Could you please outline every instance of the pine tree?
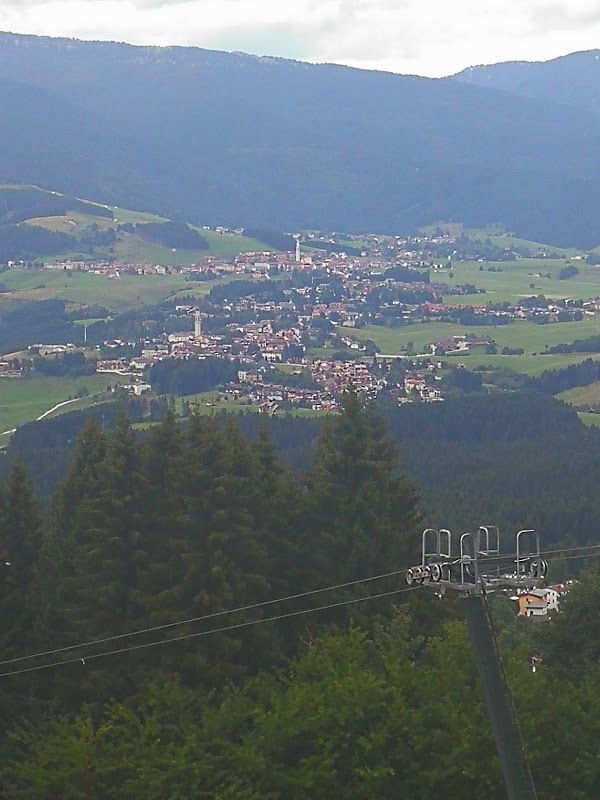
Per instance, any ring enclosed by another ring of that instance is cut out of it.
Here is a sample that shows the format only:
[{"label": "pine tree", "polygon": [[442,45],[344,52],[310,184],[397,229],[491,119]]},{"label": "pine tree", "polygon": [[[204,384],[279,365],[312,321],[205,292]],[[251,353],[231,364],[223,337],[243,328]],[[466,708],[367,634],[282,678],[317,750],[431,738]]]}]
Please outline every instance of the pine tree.
[{"label": "pine tree", "polygon": [[290,470],[281,460],[273,443],[269,437],[268,426],[265,419],[259,426],[253,448],[255,463],[255,478],[257,489],[256,524],[260,531],[266,555],[266,571],[274,594],[280,596],[294,593],[300,590],[302,577],[300,563],[303,498]]},{"label": "pine tree", "polygon": [[53,527],[61,540],[70,544],[73,517],[82,501],[92,495],[95,490],[98,477],[99,466],[105,457],[107,444],[105,434],[94,418],[90,417],[85,422],[80,432],[75,450],[64,480],[59,485],[54,495],[52,505]]},{"label": "pine tree", "polygon": [[188,504],[182,488],[182,476],[185,466],[184,436],[172,410],[167,410],[161,422],[150,429],[141,449],[141,467],[144,477],[143,515],[138,591],[138,602],[148,625],[159,625],[172,622],[178,617],[172,610],[171,593],[176,590],[181,573],[181,555],[189,549],[185,538],[189,527],[189,513]]},{"label": "pine tree", "polygon": [[65,595],[66,584],[72,575],[72,561],[75,542],[74,535],[74,520],[83,502],[94,496],[98,488],[99,469],[106,455],[106,436],[94,418],[88,418],[80,432],[74,453],[65,477],[52,497],[49,524],[43,532],[36,581],[38,593],[43,600],[39,605],[36,623],[37,634],[41,642],[48,645],[52,642],[56,645],[64,643],[68,637],[64,624],[63,609],[70,601]]},{"label": "pine tree", "polygon": [[[152,610],[152,619],[162,624],[227,610],[262,599],[268,594],[268,585],[263,577],[264,557],[251,509],[256,491],[254,484],[254,464],[248,444],[232,423],[223,434],[214,418],[193,414],[188,428],[187,443],[179,474],[179,512],[162,552],[161,565],[154,574],[168,575],[169,579],[156,594]],[[162,656],[162,663],[171,670],[179,670],[187,680],[215,685],[240,675],[245,662],[251,661],[243,651],[248,638],[243,635],[223,635],[210,636],[210,641],[194,640]],[[192,624],[177,630],[178,634],[199,632],[223,623],[234,624],[243,618],[239,615],[229,615],[213,622]]]},{"label": "pine tree", "polygon": [[0,517],[0,600],[1,609],[0,632],[0,651],[5,658],[23,653],[31,643],[33,622],[36,610],[34,587],[39,552],[41,519],[39,506],[35,496],[33,484],[25,466],[17,460],[11,466],[4,489]]},{"label": "pine tree", "polygon": [[74,552],[71,564],[73,573],[67,584],[70,594],[71,617],[78,636],[88,638],[116,634],[132,630],[139,616],[136,600],[137,582],[140,551],[143,482],[134,433],[123,409],[119,410],[109,441],[105,457],[99,464],[94,492],[80,503],[73,520],[74,540]]},{"label": "pine tree", "polygon": [[399,473],[399,450],[387,433],[385,422],[372,408],[362,409],[359,395],[351,388],[344,394],[342,413],[328,421],[318,442],[314,465],[307,475],[306,482],[308,493],[308,534],[305,540],[305,557],[309,575],[314,563],[320,580],[328,583],[350,581],[401,568],[415,556],[418,497],[414,486]]}]

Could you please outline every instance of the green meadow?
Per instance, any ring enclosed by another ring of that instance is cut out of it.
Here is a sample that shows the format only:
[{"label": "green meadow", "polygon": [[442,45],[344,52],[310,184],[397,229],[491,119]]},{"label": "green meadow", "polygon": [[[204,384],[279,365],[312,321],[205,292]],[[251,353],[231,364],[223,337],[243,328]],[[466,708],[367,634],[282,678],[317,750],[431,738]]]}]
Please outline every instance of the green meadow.
[{"label": "green meadow", "polygon": [[[100,247],[94,252],[76,250],[64,253],[47,261],[106,259],[110,258],[119,262],[180,267],[197,263],[208,255],[220,259],[228,259],[242,253],[255,252],[272,252],[273,248],[255,239],[228,232],[220,232],[192,225],[208,242],[208,250],[195,250],[172,248],[152,245],[142,240],[139,236],[123,231],[117,232],[117,241],[112,247]],[[93,214],[94,205],[90,205],[90,214],[71,212],[65,215],[30,219],[22,224],[46,228],[50,231],[64,233],[77,237],[93,224],[100,230],[116,229],[118,225],[127,223],[140,224],[155,222],[166,222],[166,218],[149,213],[117,208],[113,208],[114,220]]]},{"label": "green meadow", "polygon": [[557,397],[565,402],[575,406],[596,406],[600,404],[600,382],[596,382],[585,386],[579,386],[560,393]]},{"label": "green meadow", "polygon": [[[460,297],[446,296],[445,301],[450,304],[474,304],[486,306],[489,302],[494,304],[506,301],[513,303],[533,295],[542,295],[552,299],[574,298],[587,300],[600,294],[600,267],[588,266],[585,261],[570,262],[579,269],[579,274],[571,278],[562,280],[557,276],[567,263],[564,259],[551,259],[530,258],[507,262],[453,262],[452,267],[453,278],[449,277],[446,271],[439,273],[431,272],[431,280],[460,284],[471,283],[479,289],[484,289],[485,293]],[[491,266],[502,271],[488,271]]]},{"label": "green meadow", "polygon": [[[116,383],[123,383],[124,379],[114,375],[94,375],[85,377],[71,378],[66,377],[56,378],[32,376],[20,379],[0,378],[0,434],[26,422],[36,419],[57,404],[75,396],[80,390],[85,389],[91,394],[102,392]],[[64,406],[64,412],[90,404],[90,398],[86,397],[75,403]],[[4,443],[0,438],[0,445]]]},{"label": "green meadow", "polygon": [[16,299],[45,300],[51,298],[60,298],[75,304],[100,304],[112,310],[121,310],[156,304],[170,297],[176,297],[178,294],[200,296],[208,293],[213,285],[232,279],[229,276],[212,281],[196,282],[187,280],[185,275],[142,275],[123,273],[118,278],[75,271],[70,273],[63,270],[43,270],[24,268],[16,268],[2,273],[1,280],[6,290],[0,297],[0,309],[3,298]]}]

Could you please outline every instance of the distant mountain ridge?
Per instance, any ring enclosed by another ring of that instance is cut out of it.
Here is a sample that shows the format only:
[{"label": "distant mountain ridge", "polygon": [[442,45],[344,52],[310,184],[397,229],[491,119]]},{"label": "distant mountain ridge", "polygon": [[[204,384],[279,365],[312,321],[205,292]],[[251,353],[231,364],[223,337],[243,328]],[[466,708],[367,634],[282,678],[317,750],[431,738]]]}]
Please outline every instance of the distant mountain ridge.
[{"label": "distant mountain ridge", "polygon": [[500,90],[539,100],[559,103],[586,110],[600,112],[600,50],[593,50],[574,53],[544,62],[510,62],[470,67],[453,76],[452,79],[473,85]]},{"label": "distant mountain ridge", "polygon": [[600,116],[584,108],[565,112],[561,105],[452,79],[438,80],[189,48],[161,48],[0,34],[0,103],[7,111],[0,119],[0,179],[37,184],[112,205],[148,209],[167,217],[202,224],[265,227],[287,231],[303,228],[356,231],[407,232],[437,220],[457,220],[476,227],[500,221],[523,238],[591,248],[600,242],[600,217],[597,198],[600,181]]}]

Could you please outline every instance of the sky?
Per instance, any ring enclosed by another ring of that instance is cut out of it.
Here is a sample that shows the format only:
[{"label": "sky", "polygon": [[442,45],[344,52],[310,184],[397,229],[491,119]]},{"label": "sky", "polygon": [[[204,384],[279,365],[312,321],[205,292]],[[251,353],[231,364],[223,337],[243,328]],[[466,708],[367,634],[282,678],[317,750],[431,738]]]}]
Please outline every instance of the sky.
[{"label": "sky", "polygon": [[435,77],[452,74],[468,66],[512,60],[545,60],[576,51],[594,49],[600,41],[600,0],[0,0],[0,31],[101,40],[119,41],[149,45],[187,45],[299,59],[303,61],[338,63],[356,67]]}]

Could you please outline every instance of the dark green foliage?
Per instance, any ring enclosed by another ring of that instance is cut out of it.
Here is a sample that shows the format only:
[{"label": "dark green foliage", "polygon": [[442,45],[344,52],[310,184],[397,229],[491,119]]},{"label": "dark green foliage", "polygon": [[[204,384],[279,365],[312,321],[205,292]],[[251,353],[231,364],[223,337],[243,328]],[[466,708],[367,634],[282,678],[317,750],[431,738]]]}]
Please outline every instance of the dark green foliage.
[{"label": "dark green foliage", "polygon": [[582,340],[578,339],[571,343],[558,344],[548,348],[548,353],[552,354],[559,353],[572,353],[576,352],[587,353],[595,353],[600,352],[600,336],[593,336]]},{"label": "dark green foliage", "polygon": [[68,582],[71,598],[65,619],[80,640],[104,635],[109,629],[118,634],[132,629],[139,617],[139,604],[136,597],[139,562],[143,555],[143,544],[141,540],[144,483],[141,471],[140,457],[135,444],[135,436],[122,409],[118,415],[108,443],[104,459],[92,467],[96,475],[88,495],[83,497],[73,513],[73,549],[71,554],[72,576]]},{"label": "dark green foliage", "polygon": [[166,359],[155,364],[150,368],[149,379],[156,393],[166,393],[178,395],[187,395],[202,392],[237,379],[237,372],[241,364],[235,360],[229,361],[216,357],[202,359]]},{"label": "dark green foliage", "polygon": [[429,272],[422,272],[417,270],[404,267],[400,265],[396,265],[385,270],[383,278],[387,279],[391,279],[402,282],[408,283],[412,283],[416,282],[421,283],[430,283],[430,277]]},{"label": "dark green foliage", "polygon": [[[415,593],[377,601],[263,624],[266,617],[403,587],[402,577],[262,606],[264,601],[404,567],[415,559],[415,535],[421,526],[415,485],[402,475],[396,448],[381,417],[349,390],[341,415],[329,419],[318,439],[312,468],[300,478],[283,465],[268,432],[290,447],[300,432],[315,431],[296,420],[192,416],[183,427],[168,407],[162,420],[138,440],[120,407],[107,435],[93,420],[85,424],[66,478],[54,495],[49,513],[41,517],[24,466],[15,462],[2,488],[0,511],[0,557],[11,562],[0,585],[1,635],[4,659],[122,633],[123,638],[84,650],[51,655],[51,659],[75,658],[78,664],[3,679],[0,701],[4,723],[0,741],[1,795],[9,800],[93,797],[102,800],[203,797],[224,800],[387,800],[394,796],[426,800],[432,796],[502,800],[504,791],[461,617],[461,602]],[[502,595],[494,602],[515,702],[540,800],[583,800],[600,792],[597,752],[600,706],[596,623],[600,572],[585,575],[545,635],[527,633]],[[445,508],[453,529],[469,528],[468,504],[482,517],[493,499],[512,493],[523,526],[526,492],[555,497],[558,506],[547,510],[563,522],[576,507],[557,487],[565,479],[564,452],[553,438],[554,462],[544,450],[544,473],[534,456],[536,426],[521,431],[530,402],[550,430],[579,432],[570,411],[547,397],[517,394],[449,402],[427,410],[437,421],[420,432],[422,408],[389,417],[398,431],[404,427],[403,455],[414,471],[430,468],[429,487],[449,473]],[[583,500],[597,487],[597,437],[588,439],[588,458],[574,478]],[[149,642],[161,645],[94,661],[90,654]],[[464,443],[469,415],[479,443]],[[528,666],[533,652],[544,659],[535,676]],[[136,629],[178,623],[134,638]],[[457,471],[466,462],[476,478],[467,486],[468,470]]]},{"label": "dark green foliage", "polygon": [[52,376],[82,376],[95,374],[96,370],[96,361],[92,359],[86,359],[85,354],[80,351],[75,351],[48,358],[42,357],[37,357],[33,359],[35,371],[40,374]]},{"label": "dark green foliage", "polygon": [[54,232],[38,226],[20,225],[5,225],[0,227],[0,263],[5,263],[9,261],[31,261],[46,256],[53,256],[73,249],[77,246],[75,238],[67,234],[59,232]]},{"label": "dark green foliage", "polygon": [[[107,705],[98,719],[83,710],[74,720],[62,716],[16,738],[21,756],[3,771],[14,800],[61,797],[109,797],[113,800],[142,800],[167,797],[215,797],[231,800],[339,800],[389,800],[392,796],[428,800],[433,796],[479,800],[501,800],[506,797],[463,626],[453,622],[427,645],[409,634],[409,619],[400,612],[387,628],[370,635],[356,629],[312,641],[286,674],[275,677],[265,674],[214,699],[166,680],[142,686],[127,702]],[[509,656],[507,667],[539,800],[581,800],[596,796],[600,788],[596,739],[600,722],[596,666],[580,682],[557,676],[547,667],[532,675],[523,658]]]},{"label": "dark green foliage", "polygon": [[[563,369],[546,370],[538,377],[532,380],[531,384],[536,390],[548,395],[555,395],[563,391],[579,386],[588,385],[600,380],[600,363],[590,358],[578,364],[573,364]],[[590,352],[589,349],[583,352]]]},{"label": "dark green foliage", "polygon": [[388,437],[383,419],[372,410],[361,411],[361,400],[355,391],[349,390],[344,396],[342,415],[326,423],[318,441],[313,466],[306,477],[309,494],[309,535],[306,545],[317,565],[331,578],[342,582],[393,570],[414,555],[417,519],[417,498],[413,485],[398,473],[398,449]]},{"label": "dark green foliage", "polygon": [[57,194],[35,187],[25,187],[21,188],[0,188],[0,225],[15,224],[26,220],[50,216],[62,216],[70,212],[96,216],[113,219],[113,213],[111,209],[82,201],[75,198]]},{"label": "dark green foliage", "polygon": [[561,269],[559,273],[559,279],[564,280],[575,276],[579,273],[579,269],[571,264]]},{"label": "dark green foliage", "polygon": [[197,231],[185,223],[169,221],[165,222],[139,223],[135,224],[129,222],[119,226],[119,230],[134,234],[144,241],[154,245],[172,248],[193,249],[201,250],[208,249],[209,245],[206,239]]},{"label": "dark green foliage", "polygon": [[259,227],[245,227],[243,231],[244,236],[255,239],[265,244],[278,250],[287,251],[291,251],[295,249],[296,245],[296,241],[293,236],[272,229]]},{"label": "dark green foliage", "polygon": [[23,464],[17,461],[11,466],[0,501],[0,604],[0,647],[4,657],[19,656],[31,641],[31,627],[38,609],[34,589],[37,563],[39,558],[41,515],[35,496],[32,482]]},{"label": "dark green foliage", "polygon": [[[66,301],[58,299],[51,299],[42,301],[19,301],[7,303],[3,308],[0,317],[0,349],[4,352],[13,352],[21,350],[34,343],[80,342],[83,335],[80,326],[76,326],[67,316],[65,312]],[[43,285],[43,273],[40,273],[40,285]]]}]

